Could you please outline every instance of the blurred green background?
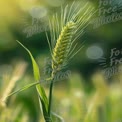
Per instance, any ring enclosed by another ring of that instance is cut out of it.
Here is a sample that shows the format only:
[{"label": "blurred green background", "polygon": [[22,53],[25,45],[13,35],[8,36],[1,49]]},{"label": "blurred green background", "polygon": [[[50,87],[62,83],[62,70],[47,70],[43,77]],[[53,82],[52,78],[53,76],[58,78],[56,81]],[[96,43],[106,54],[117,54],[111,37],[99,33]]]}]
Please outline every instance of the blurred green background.
[{"label": "blurred green background", "polygon": [[[10,86],[13,91],[29,83],[34,82],[32,71],[31,61],[25,50],[15,41],[18,40],[26,46],[32,53],[39,65],[42,75],[44,74],[45,62],[46,58],[50,56],[49,49],[45,34],[45,29],[48,33],[48,17],[53,15],[56,12],[60,10],[60,6],[74,1],[70,0],[9,0],[1,0],[0,3],[0,97],[3,97],[9,85],[13,83],[15,85]],[[94,84],[92,81],[92,77],[96,72],[104,70],[104,67],[99,64],[103,56],[104,57],[109,58],[111,51],[111,49],[116,48],[122,52],[122,34],[121,35],[122,27],[122,17],[116,21],[103,24],[97,28],[93,28],[92,21],[98,17],[99,11],[98,5],[99,7],[100,1],[94,0],[89,2],[98,10],[95,16],[86,30],[84,35],[78,40],[81,45],[83,41],[84,48],[72,59],[68,68],[72,73],[71,77],[67,80],[55,83],[54,98],[54,110],[62,116],[66,122],[82,122],[81,119],[84,114],[82,114],[83,109],[87,109],[87,105],[85,108],[82,104],[84,100],[91,101],[91,97],[94,96],[95,88]],[[28,90],[18,94],[7,100],[7,105],[8,109],[1,113],[0,117],[7,115],[5,122],[11,121],[9,122],[43,122],[40,111],[35,88],[32,88]],[[120,108],[122,101],[122,95],[120,95],[121,90],[122,89],[115,85],[112,85],[111,91],[104,105],[100,110],[104,111],[105,106],[109,107],[105,110],[107,111],[106,116],[111,116],[115,115],[115,117],[108,117],[109,119],[103,122],[117,122],[122,121],[122,109]],[[111,0],[113,3],[105,5],[105,9],[112,7],[117,6],[117,13],[121,13],[122,4],[121,0]],[[120,73],[106,80],[106,82],[118,84],[122,79]],[[122,57],[122,53],[116,58],[120,59]],[[107,102],[112,104],[111,106],[107,105],[106,106]],[[45,89],[48,91],[48,84]],[[111,108],[112,105],[116,105],[112,109]],[[111,113],[116,109],[117,109],[115,113]],[[121,89],[116,92],[115,94],[116,89]],[[14,81],[15,76],[18,78]],[[113,86],[116,86],[114,91]],[[4,120],[1,119],[1,122],[4,122]],[[112,15],[109,12],[108,15]],[[102,118],[105,118],[104,114]],[[95,85],[98,87],[100,85]],[[117,107],[116,103],[119,105]],[[113,95],[115,98],[114,100]],[[58,122],[58,120],[55,121]]]}]

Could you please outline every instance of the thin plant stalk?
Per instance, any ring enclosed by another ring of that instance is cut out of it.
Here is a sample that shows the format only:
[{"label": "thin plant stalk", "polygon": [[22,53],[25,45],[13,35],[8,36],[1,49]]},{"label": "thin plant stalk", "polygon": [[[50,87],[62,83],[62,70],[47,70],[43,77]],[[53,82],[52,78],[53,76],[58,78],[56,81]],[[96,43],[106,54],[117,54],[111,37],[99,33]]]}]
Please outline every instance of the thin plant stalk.
[{"label": "thin plant stalk", "polygon": [[49,102],[48,113],[50,117],[51,113],[52,103],[52,98],[53,88],[53,84],[54,84],[52,79],[50,86],[49,95]]}]

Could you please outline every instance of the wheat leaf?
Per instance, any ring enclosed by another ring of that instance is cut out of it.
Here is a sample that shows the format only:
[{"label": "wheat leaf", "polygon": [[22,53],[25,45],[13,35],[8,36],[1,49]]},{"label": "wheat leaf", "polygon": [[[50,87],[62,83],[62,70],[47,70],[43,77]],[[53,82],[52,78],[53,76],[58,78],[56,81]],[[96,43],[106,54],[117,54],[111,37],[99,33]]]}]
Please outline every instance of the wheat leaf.
[{"label": "wheat leaf", "polygon": [[40,83],[41,82],[34,82],[36,83],[32,83],[25,86],[11,93],[7,96],[6,96],[5,100],[6,99],[11,96],[17,93],[19,93],[28,89],[29,88],[30,88]]},{"label": "wheat leaf", "polygon": [[[44,104],[40,104],[42,105],[42,109],[47,111],[44,113],[43,111],[44,117],[46,115],[47,117],[47,113],[46,113],[48,110],[48,100],[45,92],[43,88],[39,83],[37,86],[36,84],[36,88],[39,95],[39,97],[41,100],[41,102],[42,100]],[[17,41],[29,54],[31,58],[33,67],[33,72],[35,80],[38,81],[40,80],[40,75],[39,68],[36,62],[31,53],[23,44],[18,41]]]}]

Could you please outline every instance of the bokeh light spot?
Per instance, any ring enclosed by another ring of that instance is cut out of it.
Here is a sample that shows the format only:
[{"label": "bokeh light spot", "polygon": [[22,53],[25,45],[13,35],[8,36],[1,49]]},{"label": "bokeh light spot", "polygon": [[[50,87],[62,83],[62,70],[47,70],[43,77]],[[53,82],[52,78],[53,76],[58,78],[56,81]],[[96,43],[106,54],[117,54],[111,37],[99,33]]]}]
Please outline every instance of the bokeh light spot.
[{"label": "bokeh light spot", "polygon": [[91,45],[93,46],[88,47],[86,53],[87,57],[90,59],[98,59],[102,57],[103,56],[103,52],[102,48],[96,45]]}]

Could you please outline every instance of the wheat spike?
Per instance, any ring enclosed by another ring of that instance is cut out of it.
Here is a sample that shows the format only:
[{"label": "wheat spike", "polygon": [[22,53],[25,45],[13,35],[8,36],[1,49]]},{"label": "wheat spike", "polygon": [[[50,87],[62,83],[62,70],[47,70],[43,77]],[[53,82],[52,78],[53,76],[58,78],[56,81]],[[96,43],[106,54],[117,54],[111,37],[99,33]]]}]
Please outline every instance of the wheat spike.
[{"label": "wheat spike", "polygon": [[5,89],[3,94],[1,98],[0,99],[0,104],[3,104],[1,105],[6,106],[6,104],[7,98],[6,100],[7,97],[11,92],[15,86],[17,81],[20,79],[21,79],[22,75],[23,76],[25,69],[26,71],[27,64],[24,62],[18,62],[18,63],[15,68],[13,72],[13,75],[10,80],[8,84],[7,85],[6,89]]},{"label": "wheat spike", "polygon": [[[67,5],[63,8],[62,6],[60,13],[56,13],[54,16],[49,19],[49,23],[50,35],[49,37],[46,31],[46,34],[47,38],[53,61],[52,62],[52,69],[55,70],[59,70],[63,68],[69,61],[71,59],[80,51],[82,46],[78,44],[76,42],[84,32],[85,28],[88,26],[90,18],[94,14],[93,10],[94,11],[93,7],[90,3],[86,3],[83,7],[83,3],[81,2],[76,2],[74,1],[71,5]],[[48,38],[51,37],[51,39]]]},{"label": "wheat spike", "polygon": [[71,40],[73,36],[73,32],[75,28],[75,23],[71,21],[67,23],[62,30],[60,35],[58,39],[54,49],[53,52],[53,59],[52,68],[55,70],[59,68],[60,68],[61,64],[62,66],[65,61],[70,50]]}]

